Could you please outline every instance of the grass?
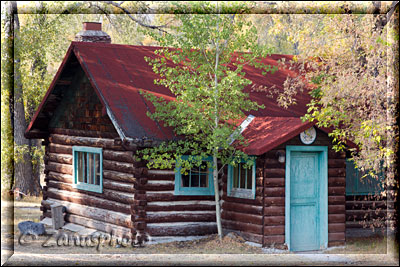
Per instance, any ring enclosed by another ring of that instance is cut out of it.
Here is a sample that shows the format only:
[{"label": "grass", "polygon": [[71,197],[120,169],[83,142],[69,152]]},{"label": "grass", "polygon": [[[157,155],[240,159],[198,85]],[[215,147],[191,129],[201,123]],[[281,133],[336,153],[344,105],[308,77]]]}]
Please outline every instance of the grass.
[{"label": "grass", "polygon": [[14,202],[12,198],[2,199],[1,209],[2,215],[2,224],[9,225],[13,224],[17,226],[19,222],[30,220],[35,222],[39,222],[39,219],[41,215],[41,212],[39,208],[42,198],[41,196],[37,197],[29,196],[22,199]]},{"label": "grass", "polygon": [[[221,242],[216,235],[212,235],[200,240],[196,240],[183,242],[175,242],[149,245],[139,248],[130,246],[124,247],[118,247],[106,245],[102,247],[99,252],[95,247],[67,246],[58,246],[56,243],[56,238],[52,238],[49,243],[56,246],[47,248],[42,247],[43,242],[47,239],[43,236],[39,236],[37,240],[30,240],[28,237],[29,245],[23,246],[18,244],[19,231],[17,226],[19,222],[30,220],[38,223],[42,214],[39,208],[42,197],[26,197],[21,200],[12,202],[12,199],[8,199],[2,203],[2,229],[9,228],[8,231],[2,231],[2,242],[14,243],[15,247],[15,251],[30,253],[36,253],[40,254],[49,253],[70,253],[74,254],[97,253],[132,253],[155,254],[181,254],[185,253],[192,254],[196,253],[203,254],[215,254],[219,253],[234,254],[262,253],[261,248],[251,246],[244,243],[245,241],[239,237],[233,238],[226,236]],[[69,231],[64,232],[71,234]]]},{"label": "grass", "polygon": [[42,197],[28,197],[21,199],[23,200],[15,201],[10,197],[3,197],[8,195],[2,195],[1,212],[2,242],[12,243],[13,241],[14,233],[19,233],[18,227],[18,223],[29,220],[31,221],[38,222],[40,221],[41,212],[39,208]]},{"label": "grass", "polygon": [[[241,237],[229,236],[225,236],[221,242],[216,235],[211,235],[205,238],[199,240],[174,242],[168,243],[149,245],[141,248],[123,247],[118,247],[106,245],[99,251],[92,247],[68,246],[55,246],[51,248],[45,248],[41,246],[46,237],[42,236],[37,240],[33,241],[27,246],[20,246],[17,241],[19,235],[19,231],[17,227],[18,223],[27,220],[38,222],[42,213],[39,208],[42,197],[27,197],[19,201],[8,201],[2,203],[2,229],[7,229],[10,231],[2,231],[2,242],[7,241],[13,243],[13,237],[16,237],[14,241],[16,251],[30,253],[36,253],[40,254],[47,253],[74,253],[78,254],[91,253],[132,253],[155,254],[214,254],[218,253],[229,254],[258,254],[267,253],[266,250],[246,244]],[[331,254],[387,254],[387,238],[377,235],[369,237],[347,238],[345,247],[331,248],[324,252]],[[54,238],[52,243],[56,244],[56,239]]]},{"label": "grass", "polygon": [[387,236],[382,236],[376,235],[369,237],[357,237],[347,238],[345,247],[333,248],[326,253],[335,254],[387,254]]}]

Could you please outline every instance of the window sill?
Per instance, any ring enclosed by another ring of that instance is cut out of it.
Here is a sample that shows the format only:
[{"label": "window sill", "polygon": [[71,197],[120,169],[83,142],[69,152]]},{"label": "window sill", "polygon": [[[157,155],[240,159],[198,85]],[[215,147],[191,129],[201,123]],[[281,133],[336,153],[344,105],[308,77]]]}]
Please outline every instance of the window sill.
[{"label": "window sill", "polygon": [[197,188],[189,189],[191,188],[185,189],[180,188],[180,190],[176,190],[174,191],[174,195],[183,195],[200,196],[212,196],[214,195],[214,191],[212,188],[212,190],[208,188]]},{"label": "window sill", "polygon": [[228,196],[231,197],[239,198],[250,199],[255,199],[255,195],[253,191],[254,190],[248,189],[232,189],[231,192],[229,192]]},{"label": "window sill", "polygon": [[94,192],[99,193],[103,193],[102,191],[102,187],[99,185],[80,184],[73,184],[72,187],[81,190]]}]

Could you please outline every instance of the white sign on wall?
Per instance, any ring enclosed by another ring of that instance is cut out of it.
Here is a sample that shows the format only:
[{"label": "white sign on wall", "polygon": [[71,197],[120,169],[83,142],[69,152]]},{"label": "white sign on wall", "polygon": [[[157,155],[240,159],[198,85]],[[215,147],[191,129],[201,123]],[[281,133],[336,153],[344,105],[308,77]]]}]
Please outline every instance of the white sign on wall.
[{"label": "white sign on wall", "polygon": [[307,145],[311,144],[315,141],[316,137],[316,131],[314,127],[312,127],[306,130],[301,133],[300,134],[300,139],[303,143]]}]

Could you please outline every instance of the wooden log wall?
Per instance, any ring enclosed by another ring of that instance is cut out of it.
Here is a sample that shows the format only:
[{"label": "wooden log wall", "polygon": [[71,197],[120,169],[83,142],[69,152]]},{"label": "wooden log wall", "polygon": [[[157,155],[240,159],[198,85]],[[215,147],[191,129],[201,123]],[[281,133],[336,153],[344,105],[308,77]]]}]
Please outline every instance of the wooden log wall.
[{"label": "wooden log wall", "polygon": [[263,174],[264,178],[264,187],[263,224],[263,246],[267,247],[271,246],[283,249],[288,248],[284,245],[285,241],[285,163],[279,163],[277,153],[278,151],[284,155],[285,155],[285,146],[280,146],[279,148],[269,151],[263,155],[264,157],[264,170]]},{"label": "wooden log wall", "polygon": [[174,195],[175,174],[173,170],[156,170],[152,169],[147,171],[147,183],[140,186],[139,191],[144,192],[146,204],[145,211],[142,212],[145,219],[147,235],[151,236],[194,236],[212,234],[217,232],[215,220],[215,207],[214,196],[182,196]]},{"label": "wooden log wall", "polygon": [[[138,186],[146,181],[140,176],[144,171],[142,166],[134,159],[134,151],[128,151],[114,139],[108,138],[92,137],[93,133],[88,132],[87,136],[78,136],[83,133],[79,131],[56,129],[45,141],[45,185],[43,191],[43,202],[41,208],[44,217],[51,216],[50,209],[47,201],[59,203],[67,207],[66,221],[80,224],[87,227],[109,232],[114,229],[118,233],[135,237],[140,226],[137,218],[133,221],[135,206],[144,193],[137,190]],[[99,147],[103,149],[103,193],[98,193],[77,189],[72,186],[73,182],[72,145]]]},{"label": "wooden log wall", "polygon": [[[224,188],[222,210],[223,225],[225,229],[238,232],[247,240],[265,245],[283,249],[287,248],[285,244],[285,163],[278,163],[277,151],[286,154],[286,145],[303,145],[298,136],[272,150],[258,157],[256,164],[256,198],[253,200],[228,197],[226,189],[226,176],[224,176]],[[337,153],[332,150],[332,144],[330,139],[326,134],[317,129],[317,138],[312,145],[328,146],[328,246],[344,244],[345,240],[345,202],[345,153]]]},{"label": "wooden log wall", "polygon": [[222,178],[223,184],[222,207],[222,225],[225,232],[233,231],[241,235],[246,240],[253,242],[262,244],[263,235],[263,231],[262,227],[263,223],[263,195],[264,193],[263,180],[264,161],[262,157],[256,159],[256,188],[255,199],[248,199],[232,197],[227,195],[227,168],[225,168]]},{"label": "wooden log wall", "polygon": [[[119,227],[120,231],[130,229],[131,235],[136,237],[139,241],[143,241],[147,235],[158,236],[204,235],[216,232],[214,196],[174,196],[174,171],[153,171],[148,172],[143,163],[134,161],[134,151],[138,148],[134,145],[122,144],[112,124],[84,72],[79,68],[74,76],[70,85],[54,113],[50,122],[50,137],[44,141],[46,147],[45,164],[46,184],[44,188],[44,200],[56,201],[68,204],[68,213],[66,220],[101,230],[108,229],[112,226]],[[103,190],[102,194],[72,188],[72,145],[96,147],[103,147]],[[130,216],[130,225],[125,217],[114,222],[107,216],[97,216],[98,211],[103,214],[115,212]],[[49,207],[46,202],[42,204],[43,216],[50,216]],[[83,212],[77,205],[89,208],[87,212]]]},{"label": "wooden log wall", "polygon": [[[117,139],[93,137],[93,133],[88,133],[89,136],[80,136],[81,131],[56,129],[45,142],[46,146],[45,161],[46,186],[44,188],[44,200],[61,203],[67,207],[68,214],[65,220],[103,231],[115,228],[118,233],[130,232],[131,237],[135,237],[141,242],[149,236],[196,236],[216,233],[214,196],[174,196],[175,174],[173,170],[147,170],[142,162],[135,161],[133,149],[127,151]],[[222,222],[224,229],[238,232],[247,240],[269,246],[285,248],[285,164],[277,161],[276,151],[284,153],[286,145],[302,145],[297,137],[259,157],[256,162],[256,199],[241,199],[227,196],[227,169],[221,179],[222,193]],[[345,237],[345,154],[332,152],[329,138],[318,130],[318,137],[313,145],[329,145],[328,162],[328,213],[329,245],[343,244]],[[72,188],[72,145],[103,147],[103,190],[102,194]],[[50,216],[49,204],[42,203],[43,216]]]},{"label": "wooden log wall", "polygon": [[[144,193],[138,190],[138,186],[147,182],[143,175],[145,171],[142,165],[135,160],[136,145],[122,143],[119,136],[98,97],[82,69],[74,69],[73,79],[55,111],[49,124],[49,137],[43,142],[46,146],[45,157],[45,179],[46,185],[43,190],[44,200],[63,202],[67,208],[66,220],[102,231],[116,229],[121,233],[126,231],[132,237],[139,237],[144,236],[145,222],[139,211],[143,211],[145,206]],[[103,148],[103,194],[77,189],[72,186],[73,181],[72,149],[73,145]],[[50,212],[48,205],[42,203],[43,216],[49,216]]]},{"label": "wooden log wall", "polygon": [[398,208],[395,201],[393,197],[380,196],[368,195],[358,195],[356,196],[346,196],[346,228],[351,231],[351,229],[358,228],[369,227],[380,228],[388,226],[393,226],[395,222],[395,212]]}]

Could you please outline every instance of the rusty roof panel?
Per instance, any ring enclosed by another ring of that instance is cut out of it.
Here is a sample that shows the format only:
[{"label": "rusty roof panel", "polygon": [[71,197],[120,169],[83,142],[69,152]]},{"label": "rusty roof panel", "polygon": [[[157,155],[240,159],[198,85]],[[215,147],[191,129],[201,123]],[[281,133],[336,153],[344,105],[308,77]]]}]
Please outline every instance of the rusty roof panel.
[{"label": "rusty roof panel", "polygon": [[[169,99],[174,99],[172,93],[165,87],[154,84],[154,79],[160,78],[152,70],[151,66],[145,61],[144,57],[155,57],[154,51],[161,47],[135,46],[102,43],[72,42],[67,54],[54,80],[27,130],[27,137],[39,112],[40,113],[60,74],[61,69],[65,67],[72,49],[74,53],[88,77],[103,104],[108,110],[109,114],[126,137],[135,138],[149,138],[159,140],[170,140],[176,138],[172,129],[163,127],[149,118],[146,113],[155,110],[153,106],[140,95],[139,91],[144,90]],[[265,109],[251,112],[245,116],[252,114],[256,117],[242,134],[249,140],[249,146],[244,149],[247,154],[259,155],[288,140],[311,126],[311,123],[302,123],[300,117],[306,113],[306,105],[310,100],[309,94],[305,92],[297,96],[297,104],[285,109],[279,106],[274,98],[267,97],[265,92],[253,92],[251,84],[245,88],[245,92],[249,93],[250,99],[264,105]],[[283,85],[287,77],[297,74],[292,70],[280,69],[273,74],[269,73],[264,76],[261,70],[246,65],[243,70],[255,86],[274,86],[279,90],[283,90]],[[285,58],[287,62],[293,56],[285,55],[272,55],[262,60],[266,64],[277,65],[279,59]]]},{"label": "rusty roof panel", "polygon": [[[159,78],[144,59],[145,56],[154,58],[154,51],[160,47],[133,46],[98,43],[85,43],[75,42],[74,49],[79,55],[78,57],[83,65],[85,65],[89,74],[95,80],[95,84],[126,135],[133,138],[146,136],[152,138],[163,140],[173,138],[172,130],[163,128],[147,117],[146,112],[152,110],[152,105],[144,100],[138,91],[142,89],[172,98],[173,96],[167,88],[154,84],[154,79]],[[268,98],[264,92],[252,92],[251,86],[246,86],[245,91],[249,93],[251,99],[265,105],[266,109],[252,112],[254,116],[298,117],[304,114],[306,110],[305,104],[310,100],[308,94],[304,94],[299,97],[298,104],[287,109],[280,108],[274,99]],[[252,80],[254,85],[270,86],[274,85],[278,89],[282,90],[284,81],[293,71],[278,71],[273,74],[262,75],[261,70],[250,67],[244,67],[245,76]],[[277,65],[277,60],[284,57],[290,60],[291,56],[273,55],[268,58],[264,59],[264,63]]]},{"label": "rusty roof panel", "polygon": [[103,97],[104,101],[111,111],[126,136],[132,138],[150,138],[160,140],[166,140],[174,138],[173,130],[169,129],[163,128],[157,123],[150,119],[146,114],[147,111],[152,111],[152,106],[144,100],[143,96],[139,94],[140,89],[144,89],[162,94],[172,95],[166,88],[154,85],[154,79],[158,78],[153,72],[150,66],[145,62],[144,57],[153,55],[155,48],[150,48],[134,46],[116,45],[111,45],[95,43],[75,43],[75,49],[79,55],[79,59],[86,68],[88,75],[92,77],[94,81],[94,85]]},{"label": "rusty roof panel", "polygon": [[243,135],[248,141],[248,146],[243,149],[246,154],[253,155],[260,155],[272,149],[289,140],[315,124],[314,122],[305,122],[303,123],[299,117],[256,117],[243,133]]}]

